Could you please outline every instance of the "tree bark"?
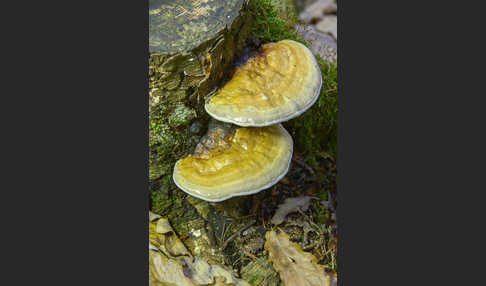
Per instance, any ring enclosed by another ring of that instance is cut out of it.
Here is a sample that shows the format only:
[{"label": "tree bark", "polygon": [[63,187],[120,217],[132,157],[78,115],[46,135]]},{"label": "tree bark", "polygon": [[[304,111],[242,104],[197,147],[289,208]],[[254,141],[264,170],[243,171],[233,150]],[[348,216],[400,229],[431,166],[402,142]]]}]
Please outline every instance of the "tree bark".
[{"label": "tree bark", "polygon": [[175,0],[171,1],[149,0],[149,7],[149,143],[150,147],[149,176],[151,180],[160,179],[171,185],[168,178],[176,161],[190,152],[204,132],[209,118],[204,109],[204,102],[218,87],[226,70],[235,56],[245,45],[249,30],[248,0]]},{"label": "tree bark", "polygon": [[[168,217],[174,229],[184,243],[193,254],[204,258],[211,263],[227,263],[221,247],[220,235],[229,222],[223,218],[224,211],[217,211],[219,206],[188,196],[176,187],[172,180],[173,167],[176,161],[191,153],[201,137],[206,131],[209,116],[204,109],[205,100],[218,89],[225,73],[235,57],[244,47],[249,34],[249,0],[175,0],[171,1],[149,0],[149,151],[150,207],[151,211]],[[237,212],[239,208],[230,203]]]}]

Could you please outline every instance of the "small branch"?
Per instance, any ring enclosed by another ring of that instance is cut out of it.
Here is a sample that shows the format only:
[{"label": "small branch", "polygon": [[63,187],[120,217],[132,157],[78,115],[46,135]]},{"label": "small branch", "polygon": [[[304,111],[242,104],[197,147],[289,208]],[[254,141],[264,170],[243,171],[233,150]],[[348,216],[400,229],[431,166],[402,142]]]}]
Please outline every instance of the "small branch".
[{"label": "small branch", "polygon": [[254,255],[250,253],[245,250],[242,250],[243,253],[247,256],[253,259],[257,259],[258,258]]},{"label": "small branch", "polygon": [[224,243],[221,248],[221,250],[223,250],[227,247],[228,243],[239,235],[239,234],[247,229],[257,222],[254,220],[244,226],[239,230],[237,231],[227,239]]},{"label": "small branch", "polygon": [[337,88],[332,88],[334,89],[329,89],[326,91],[330,93],[331,92],[337,92]]},{"label": "small branch", "polygon": [[302,250],[305,251],[307,251],[314,248],[316,246],[317,242],[316,241],[312,243],[305,246],[302,246]]}]

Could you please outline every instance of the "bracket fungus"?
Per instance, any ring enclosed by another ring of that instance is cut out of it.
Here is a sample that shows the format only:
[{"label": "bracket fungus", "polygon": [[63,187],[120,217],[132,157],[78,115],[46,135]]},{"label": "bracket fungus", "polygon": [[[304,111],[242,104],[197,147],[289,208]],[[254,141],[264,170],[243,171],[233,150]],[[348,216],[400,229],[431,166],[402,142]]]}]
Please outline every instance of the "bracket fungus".
[{"label": "bracket fungus", "polygon": [[284,40],[276,43],[267,43],[253,56],[243,64],[235,68],[232,78],[213,96],[205,104],[205,109],[213,119],[206,134],[197,145],[194,153],[178,161],[174,167],[173,178],[174,182],[180,189],[197,198],[212,202],[219,202],[237,196],[253,194],[273,186],[288,172],[293,152],[293,139],[280,123],[301,115],[315,103],[320,93],[322,82],[321,71],[311,51],[300,43],[290,40]]},{"label": "bracket fungus", "polygon": [[293,141],[291,137],[281,124],[258,128],[252,127],[238,127],[233,125],[226,127],[222,122],[209,128],[208,133],[197,146],[194,153],[178,161],[174,167],[173,180],[180,189],[193,196],[211,202],[219,202],[237,196],[253,194],[270,187],[278,182],[288,171],[293,151]]},{"label": "bracket fungus", "polygon": [[300,115],[313,105],[319,96],[322,83],[321,71],[313,54],[306,46],[291,40],[283,40],[276,43],[268,43],[262,46],[261,50],[242,65],[237,67],[233,76],[217,93],[206,102],[205,109],[215,119],[225,122],[229,122],[241,126],[267,126],[289,120]]}]

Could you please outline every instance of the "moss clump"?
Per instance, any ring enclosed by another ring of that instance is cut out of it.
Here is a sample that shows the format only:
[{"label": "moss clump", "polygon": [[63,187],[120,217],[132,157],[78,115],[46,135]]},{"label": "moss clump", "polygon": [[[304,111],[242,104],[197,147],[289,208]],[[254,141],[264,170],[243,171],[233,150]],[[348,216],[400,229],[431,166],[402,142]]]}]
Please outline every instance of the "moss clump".
[{"label": "moss clump", "polygon": [[[320,201],[313,201],[310,206],[314,219],[315,223],[319,225],[325,225],[325,224],[329,219],[330,214],[329,209],[323,207]],[[322,200],[322,198],[326,196],[327,198],[327,192],[322,191],[318,193],[318,197]]]},{"label": "moss clump", "polygon": [[253,260],[244,267],[242,268],[241,273],[242,278],[246,281],[253,286],[276,286],[280,284],[280,280],[279,275],[273,267],[272,263],[262,256]]},{"label": "moss clump", "polygon": [[[312,166],[316,166],[319,157],[325,152],[334,157],[336,156],[337,140],[337,64],[323,60],[320,56],[315,56],[322,71],[323,83],[320,96],[317,102],[306,112],[303,115],[283,124],[291,134],[294,140],[296,149],[299,153],[303,155],[306,162]],[[262,43],[279,41],[285,39],[290,39],[300,42],[309,47],[308,43],[294,31],[293,27],[296,21],[295,10],[286,0],[254,0],[251,7],[251,11],[253,18],[251,29],[252,36],[257,39]]]},{"label": "moss clump", "polygon": [[171,184],[171,180],[169,176],[164,176],[158,183],[157,190],[150,191],[150,199],[151,211],[160,215],[164,216],[168,216],[171,210],[180,208],[182,205],[183,196],[178,196],[174,194],[168,189]]},{"label": "moss clump", "polygon": [[[293,26],[297,20],[296,15],[292,6],[283,4],[288,2],[284,0],[280,1],[270,0],[254,0],[251,4],[250,11],[252,16],[251,35],[263,43],[268,42],[274,42],[286,39],[298,41],[305,44],[305,41],[293,30]],[[279,5],[276,3],[283,3]]]},{"label": "moss clump", "polygon": [[[166,118],[160,117],[151,118],[151,120],[149,127],[150,140],[149,141],[150,152],[149,156],[149,179],[154,180],[164,176],[168,176],[172,174],[172,168],[176,160],[186,155],[197,144],[198,136],[196,136],[190,132],[187,124],[182,128],[177,129],[171,128]],[[172,118],[172,122],[178,122],[178,124],[182,124],[183,120],[180,116],[177,118]]]},{"label": "moss clump", "polygon": [[332,62],[328,62],[317,56],[315,56],[321,69],[323,82],[320,95],[317,101],[309,110],[299,117],[284,123],[285,127],[289,130],[295,142],[296,148],[304,157],[308,164],[315,167],[317,164],[317,158],[323,158],[326,153],[335,158],[337,149],[337,64]]}]

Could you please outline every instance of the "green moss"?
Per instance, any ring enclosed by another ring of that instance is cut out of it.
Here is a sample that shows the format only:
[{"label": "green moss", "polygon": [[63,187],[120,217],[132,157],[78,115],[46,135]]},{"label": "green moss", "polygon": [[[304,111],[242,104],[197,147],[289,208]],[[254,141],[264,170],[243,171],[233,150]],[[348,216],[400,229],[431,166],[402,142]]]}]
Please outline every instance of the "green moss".
[{"label": "green moss", "polygon": [[170,186],[172,186],[171,177],[165,176],[160,181],[161,185],[157,190],[150,192],[151,211],[162,216],[168,217],[174,230],[182,236],[181,239],[188,235],[190,228],[201,228],[204,223],[197,211],[189,202],[185,200],[186,195],[184,193],[170,190]]},{"label": "green moss", "polygon": [[155,191],[150,192],[151,211],[160,215],[165,216],[169,215],[170,211],[181,207],[182,203],[183,197],[177,196],[171,193],[169,187],[171,184],[171,178],[168,176],[164,176],[160,181],[160,187]]},{"label": "green moss", "polygon": [[241,273],[243,279],[253,286],[275,286],[279,285],[280,280],[279,275],[273,267],[272,263],[262,256],[253,260],[244,267],[242,268]]},{"label": "green moss", "polygon": [[[330,213],[328,209],[323,207],[320,201],[313,201],[310,206],[315,222],[319,225],[324,225],[325,223],[329,218]],[[322,193],[319,193],[319,196],[322,200],[322,198],[321,194],[327,194],[326,192],[322,192]]]},{"label": "green moss", "polygon": [[291,26],[295,26],[295,25],[298,21],[298,14],[299,14],[296,8],[296,6],[294,2],[296,0],[272,0],[273,6],[278,10],[280,17],[284,19]]},{"label": "green moss", "polygon": [[321,69],[323,82],[320,95],[318,100],[310,109],[300,116],[283,124],[290,132],[294,140],[296,148],[310,166],[316,166],[318,157],[323,158],[327,154],[335,158],[337,149],[337,64],[325,61],[318,56],[316,56],[319,65]]},{"label": "green moss", "polygon": [[[150,120],[149,129],[149,145],[150,149],[149,160],[149,179],[153,180],[172,173],[172,168],[176,160],[186,155],[196,144],[198,137],[189,132],[187,122],[183,117],[169,117],[169,119],[159,116],[155,116]],[[179,129],[174,129],[170,124],[178,124],[178,126],[183,126]]]},{"label": "green moss", "polygon": [[[317,166],[318,157],[322,157],[324,153],[336,157],[337,139],[337,64],[328,62],[317,56],[315,56],[322,71],[323,83],[320,96],[316,103],[306,112],[302,115],[284,124],[288,131],[292,134],[295,144],[296,151],[303,155],[306,162],[312,166]],[[293,29],[296,19],[295,9],[285,0],[253,0],[251,8],[253,19],[251,30],[252,35],[263,43],[279,41],[285,39],[290,39],[300,42],[309,47],[309,43],[303,40]]]},{"label": "green moss", "polygon": [[177,127],[188,122],[189,122],[196,117],[196,113],[193,109],[189,108],[182,104],[180,104],[175,108],[174,112],[172,112],[168,119],[168,121],[169,125],[173,127]]},{"label": "green moss", "polygon": [[[295,11],[291,5],[284,5],[283,3],[290,3],[285,1],[265,0],[254,0],[251,4],[250,11],[252,16],[251,35],[263,42],[276,42],[285,39],[289,39],[305,43],[303,39],[293,30],[293,26],[297,20]],[[279,5],[276,3],[282,3]]]}]

